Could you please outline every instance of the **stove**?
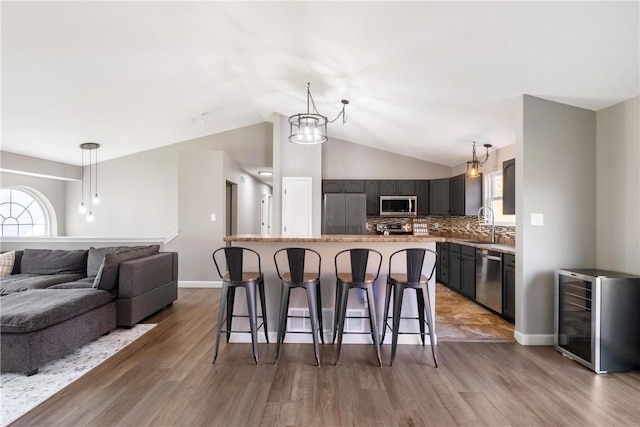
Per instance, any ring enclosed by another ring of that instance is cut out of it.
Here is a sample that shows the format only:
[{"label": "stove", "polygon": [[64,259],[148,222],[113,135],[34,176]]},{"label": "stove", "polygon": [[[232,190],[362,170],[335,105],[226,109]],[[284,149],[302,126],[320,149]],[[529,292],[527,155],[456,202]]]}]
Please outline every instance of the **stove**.
[{"label": "stove", "polygon": [[387,234],[413,234],[413,224],[410,222],[406,223],[394,223],[376,224],[376,230],[378,234],[385,234],[385,231],[387,231]]}]

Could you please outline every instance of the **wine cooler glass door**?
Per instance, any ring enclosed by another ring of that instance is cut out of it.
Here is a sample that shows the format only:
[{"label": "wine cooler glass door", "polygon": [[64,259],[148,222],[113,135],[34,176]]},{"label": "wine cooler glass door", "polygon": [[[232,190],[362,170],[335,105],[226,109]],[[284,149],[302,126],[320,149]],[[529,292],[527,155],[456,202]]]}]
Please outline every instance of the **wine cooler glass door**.
[{"label": "wine cooler glass door", "polygon": [[558,278],[558,303],[557,346],[578,357],[588,364],[593,364],[592,343],[593,345],[592,326],[593,319],[592,312],[592,282],[569,276],[560,274]]}]

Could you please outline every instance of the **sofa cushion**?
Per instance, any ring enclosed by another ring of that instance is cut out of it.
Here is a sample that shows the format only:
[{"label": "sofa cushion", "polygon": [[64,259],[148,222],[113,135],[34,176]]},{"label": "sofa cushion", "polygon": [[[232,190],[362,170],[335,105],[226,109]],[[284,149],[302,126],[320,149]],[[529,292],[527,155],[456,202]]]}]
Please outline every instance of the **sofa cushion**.
[{"label": "sofa cushion", "polygon": [[44,289],[57,284],[76,281],[83,278],[83,275],[75,273],[70,273],[50,275],[27,274],[21,273],[0,278],[0,294],[3,295],[16,292],[26,291],[32,289]]},{"label": "sofa cushion", "polygon": [[10,275],[13,270],[14,265],[15,261],[15,251],[12,251],[0,254],[0,278],[5,276]]},{"label": "sofa cushion", "polygon": [[113,292],[117,289],[118,281],[119,264],[124,261],[140,258],[157,254],[159,250],[159,245],[146,246],[136,247],[124,251],[108,253],[106,254],[94,281],[93,287],[108,291]]},{"label": "sofa cushion", "polygon": [[94,289],[71,289],[65,290],[39,289],[5,295],[0,300],[0,333],[23,333],[35,331],[60,323],[108,303],[113,300],[113,296],[107,292]]},{"label": "sofa cushion", "polygon": [[95,278],[93,277],[87,277],[71,282],[62,283],[58,284],[48,287],[48,289],[73,289],[92,288]]},{"label": "sofa cushion", "polygon": [[73,273],[78,273],[84,276],[86,275],[87,260],[88,250],[59,250],[37,249],[25,249],[22,257],[20,269],[21,273],[30,274],[46,274]]},{"label": "sofa cushion", "polygon": [[104,259],[107,253],[119,252],[132,249],[131,247],[121,246],[113,247],[104,247],[98,248],[90,247],[89,249],[87,263],[87,277],[96,277]]}]

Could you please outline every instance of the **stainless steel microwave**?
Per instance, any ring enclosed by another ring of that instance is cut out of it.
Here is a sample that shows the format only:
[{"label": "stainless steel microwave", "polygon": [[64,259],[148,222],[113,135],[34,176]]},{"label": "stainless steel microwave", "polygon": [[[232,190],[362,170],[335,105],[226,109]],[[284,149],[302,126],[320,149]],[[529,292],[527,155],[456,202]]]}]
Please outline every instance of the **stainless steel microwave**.
[{"label": "stainless steel microwave", "polygon": [[380,196],[380,216],[416,216],[417,212],[417,196]]}]

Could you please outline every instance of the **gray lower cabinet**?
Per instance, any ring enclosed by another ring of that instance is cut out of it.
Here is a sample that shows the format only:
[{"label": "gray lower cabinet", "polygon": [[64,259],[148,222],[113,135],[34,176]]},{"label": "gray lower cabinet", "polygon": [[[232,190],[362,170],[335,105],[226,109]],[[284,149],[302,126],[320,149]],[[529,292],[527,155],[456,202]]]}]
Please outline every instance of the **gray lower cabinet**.
[{"label": "gray lower cabinet", "polygon": [[436,243],[436,250],[439,257],[438,262],[436,268],[436,280],[441,283],[448,286],[449,282],[449,266],[450,248],[450,244],[446,242]]},{"label": "gray lower cabinet", "polygon": [[450,244],[449,261],[449,278],[448,287],[460,293],[462,284],[461,283],[462,279],[461,274],[461,246],[457,244]]},{"label": "gray lower cabinet", "polygon": [[448,287],[460,293],[471,300],[475,300],[475,283],[476,277],[475,270],[476,266],[475,259],[475,248],[456,244],[450,244],[449,263],[449,278]]},{"label": "gray lower cabinet", "polygon": [[503,270],[503,308],[502,313],[505,318],[513,323],[515,319],[515,256],[510,254],[503,254],[503,260],[502,264]]},{"label": "gray lower cabinet", "polygon": [[470,299],[475,300],[476,294],[476,264],[475,247],[461,246],[461,263],[460,270],[461,268],[460,292]]}]

